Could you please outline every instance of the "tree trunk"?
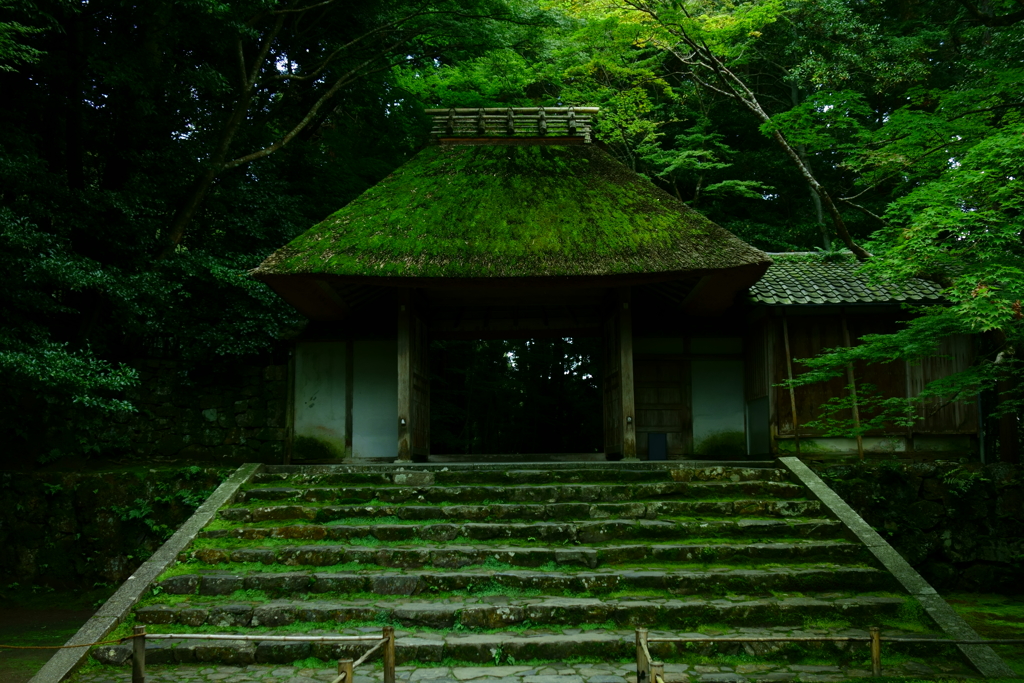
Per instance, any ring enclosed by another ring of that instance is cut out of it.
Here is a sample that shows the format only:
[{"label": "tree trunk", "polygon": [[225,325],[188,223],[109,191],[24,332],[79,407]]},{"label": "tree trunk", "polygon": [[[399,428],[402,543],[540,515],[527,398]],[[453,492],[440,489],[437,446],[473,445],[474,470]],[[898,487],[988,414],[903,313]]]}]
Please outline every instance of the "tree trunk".
[{"label": "tree trunk", "polygon": [[[808,188],[811,200],[815,210],[816,223],[818,226],[822,236],[823,246],[826,251],[831,251],[832,247],[831,235],[829,233],[825,224],[822,203],[820,196],[816,193],[813,187],[809,185]],[[800,143],[796,148],[801,161],[813,174],[813,170],[808,159],[806,145]],[[794,107],[800,105],[800,92],[796,84],[791,84],[791,100]]]},{"label": "tree trunk", "polygon": [[179,207],[171,223],[165,246],[156,259],[161,260],[173,254],[209,189],[218,175],[218,170],[215,166],[205,170],[203,175],[193,183],[185,200]]}]

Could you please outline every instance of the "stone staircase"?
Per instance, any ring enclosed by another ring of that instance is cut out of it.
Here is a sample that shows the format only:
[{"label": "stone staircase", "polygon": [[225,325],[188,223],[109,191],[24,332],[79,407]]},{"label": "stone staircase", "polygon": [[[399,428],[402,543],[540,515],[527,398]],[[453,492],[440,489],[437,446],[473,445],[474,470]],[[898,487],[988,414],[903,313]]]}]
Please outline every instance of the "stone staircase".
[{"label": "stone staircase", "polygon": [[[200,534],[135,609],[134,620],[152,632],[360,634],[396,626],[398,663],[462,662],[500,664],[592,658],[607,661],[633,658],[635,627],[676,634],[863,634],[870,625],[929,632],[917,606],[846,530],[780,468],[738,465],[728,467],[687,463],[584,463],[531,464],[310,466],[266,467]],[[147,645],[147,662],[289,663],[311,657],[326,660],[359,655],[367,644],[151,640]],[[653,654],[669,660],[711,650],[659,643]],[[731,646],[750,655],[785,651],[788,645]],[[823,655],[866,660],[867,651],[842,654],[842,645],[819,648]]]}]

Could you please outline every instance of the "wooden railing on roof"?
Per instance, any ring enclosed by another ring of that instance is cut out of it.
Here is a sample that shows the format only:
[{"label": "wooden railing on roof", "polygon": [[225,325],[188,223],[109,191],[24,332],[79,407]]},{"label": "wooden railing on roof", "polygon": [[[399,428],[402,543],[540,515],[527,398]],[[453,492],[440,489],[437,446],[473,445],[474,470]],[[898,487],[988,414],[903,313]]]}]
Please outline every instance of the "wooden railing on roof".
[{"label": "wooden railing on roof", "polygon": [[599,107],[512,107],[508,108],[467,108],[429,109],[425,112],[433,118],[431,138],[515,138],[538,137],[569,137],[582,138],[585,143],[591,143],[591,127],[593,116],[599,112]]}]

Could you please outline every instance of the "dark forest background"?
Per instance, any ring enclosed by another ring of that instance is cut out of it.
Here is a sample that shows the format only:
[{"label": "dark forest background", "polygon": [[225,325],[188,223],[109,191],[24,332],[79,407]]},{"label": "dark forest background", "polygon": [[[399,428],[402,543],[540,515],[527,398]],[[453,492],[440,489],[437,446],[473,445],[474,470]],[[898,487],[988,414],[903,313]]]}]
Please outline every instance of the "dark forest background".
[{"label": "dark forest background", "polygon": [[[124,362],[145,356],[224,364],[269,355],[304,324],[298,315],[245,273],[273,250],[371,187],[425,143],[424,107],[595,104],[603,108],[596,135],[620,160],[755,246],[774,251],[853,251],[877,278],[930,277],[946,285],[950,304],[927,312],[900,337],[863,344],[853,354],[882,363],[925,355],[944,333],[987,334],[991,350],[964,376],[938,390],[954,396],[996,391],[999,408],[1020,417],[1024,258],[1022,222],[1024,6],[1019,1],[795,0],[589,2],[585,0],[244,0],[232,1],[0,0],[0,401],[0,437],[17,452],[46,460],[96,449],[89,434],[116,412],[135,410],[123,392],[139,379]],[[458,450],[473,440],[487,450],[526,450],[527,427],[547,415],[545,443],[599,434],[583,391],[594,372],[583,342],[443,344],[444,443]],[[484,406],[477,422],[459,425],[454,416],[465,404]],[[821,374],[844,367],[848,356],[822,359]]]}]

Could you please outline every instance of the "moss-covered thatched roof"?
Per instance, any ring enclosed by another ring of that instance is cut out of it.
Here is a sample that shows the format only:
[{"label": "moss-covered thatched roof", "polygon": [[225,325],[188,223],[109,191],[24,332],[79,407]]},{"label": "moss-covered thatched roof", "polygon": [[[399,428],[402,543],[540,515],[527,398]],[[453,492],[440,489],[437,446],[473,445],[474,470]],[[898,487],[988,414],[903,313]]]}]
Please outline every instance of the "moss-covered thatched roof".
[{"label": "moss-covered thatched roof", "polygon": [[267,258],[254,272],[257,277],[299,274],[312,275],[453,278],[586,276],[708,270],[769,264],[771,258],[743,242],[633,172],[594,145],[538,146],[490,145],[439,145],[428,147],[371,189]]}]

